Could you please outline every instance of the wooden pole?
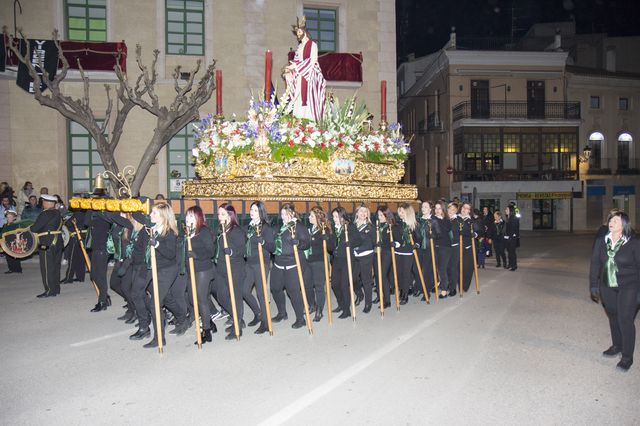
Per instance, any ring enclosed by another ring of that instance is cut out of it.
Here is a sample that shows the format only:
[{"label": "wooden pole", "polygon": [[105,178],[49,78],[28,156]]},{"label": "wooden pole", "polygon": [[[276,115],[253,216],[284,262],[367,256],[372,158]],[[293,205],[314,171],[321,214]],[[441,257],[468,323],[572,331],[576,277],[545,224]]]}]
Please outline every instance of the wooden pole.
[{"label": "wooden pole", "polygon": [[474,261],[474,269],[475,285],[477,293],[478,294],[480,294],[479,285],[478,273],[476,257],[476,249],[475,240],[472,236],[472,249]]},{"label": "wooden pole", "polygon": [[[72,223],[74,227],[76,236],[80,245],[89,274],[91,275],[91,262],[86,250],[78,226],[77,228],[76,218],[72,219]],[[91,283],[92,283],[97,296],[99,297],[100,293],[97,285],[90,276]]]},{"label": "wooden pole", "polygon": [[392,229],[391,224],[389,224],[389,232],[391,251],[392,268],[393,272],[394,282],[394,287],[397,311],[400,310],[399,291],[398,281],[397,268],[395,256],[395,250]]},{"label": "wooden pole", "polygon": [[[431,260],[432,264],[434,284],[435,288],[436,302],[439,301],[439,285],[436,266],[435,254],[434,243],[432,238],[430,238]],[[428,222],[429,230],[431,236],[432,234],[432,227],[431,222]]]},{"label": "wooden pole", "polygon": [[460,234],[459,235],[459,258],[460,256],[459,263],[459,289],[460,297],[463,297],[463,243],[462,230],[463,226],[462,222],[460,222],[459,227]]},{"label": "wooden pole", "polygon": [[[266,273],[264,265],[264,255],[262,245],[258,241],[258,250],[260,266],[262,285],[265,306],[266,312],[267,322],[269,335],[272,336],[273,334],[272,325],[271,314],[267,284]],[[260,231],[262,230],[258,226],[257,233],[258,238],[261,236]]]},{"label": "wooden pole", "polygon": [[[194,314],[195,326],[197,337],[197,341],[198,349],[202,349],[202,339],[199,320],[200,316],[199,310],[195,272],[194,258],[190,257],[188,259],[192,293],[192,297],[194,309]],[[187,234],[187,248],[189,253],[192,253],[192,246],[191,237]],[[210,321],[210,318],[203,319],[203,324],[205,320]]]},{"label": "wooden pole", "polygon": [[[293,249],[299,281],[299,284],[304,308],[306,323],[309,334],[313,334],[312,324],[310,316],[308,301],[306,296],[306,292],[299,255],[297,245],[293,245]],[[291,230],[292,235],[292,239],[295,239],[296,224]]]},{"label": "wooden pole", "polygon": [[378,282],[378,291],[379,295],[380,309],[381,317],[384,318],[384,305],[383,282],[382,270],[381,251],[381,238],[380,234],[379,221],[376,221],[376,240],[378,244],[377,251],[376,249],[377,255],[377,260]]},{"label": "wooden pole", "polygon": [[158,346],[158,350],[161,355],[163,351],[162,324],[160,307],[158,283],[157,266],[155,247],[151,244],[151,262],[152,276],[153,296],[155,316],[156,327],[156,337]]},{"label": "wooden pole", "polygon": [[429,296],[427,291],[425,282],[422,269],[417,251],[414,246],[414,240],[412,235],[410,231],[409,235],[413,253],[422,287],[425,296],[426,304],[430,304]]},{"label": "wooden pole", "polygon": [[[236,303],[235,294],[233,286],[233,280],[231,264],[230,255],[225,253],[225,260],[228,279],[228,284],[232,309],[233,323],[235,335],[237,340],[240,340],[240,324],[238,324],[237,308]],[[225,250],[228,248],[228,244],[226,230],[226,224],[222,222],[223,240],[223,246]]]},{"label": "wooden pole", "polygon": [[[328,255],[327,243],[325,239],[323,239],[323,257],[324,262],[325,284],[326,300],[328,312],[328,317],[329,325],[332,325],[332,313],[331,294],[329,266]],[[325,230],[325,226],[322,226],[322,232],[323,238],[326,234]]]},{"label": "wooden pole", "polygon": [[[355,321],[356,319],[355,304],[355,300],[353,278],[353,272],[351,260],[351,252],[349,244],[345,244],[346,257],[347,263],[348,274],[350,295],[350,303],[352,320]],[[345,243],[349,243],[348,230],[348,225],[346,222],[344,225],[345,239]]]}]

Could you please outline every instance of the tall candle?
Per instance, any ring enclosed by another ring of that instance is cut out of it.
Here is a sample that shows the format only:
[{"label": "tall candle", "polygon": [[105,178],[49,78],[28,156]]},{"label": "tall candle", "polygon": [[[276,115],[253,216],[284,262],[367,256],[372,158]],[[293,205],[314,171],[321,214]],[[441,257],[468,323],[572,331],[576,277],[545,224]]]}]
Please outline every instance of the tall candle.
[{"label": "tall candle", "polygon": [[222,115],[223,111],[222,106],[222,71],[220,70],[216,70],[215,76],[216,92],[216,114],[218,115]]},{"label": "tall candle", "polygon": [[387,81],[382,79],[381,84],[381,120],[386,122],[387,117],[386,104],[387,104],[386,99],[386,95]]},{"label": "tall candle", "polygon": [[272,52],[267,49],[265,57],[265,100],[270,102],[271,96],[271,80],[272,58]]}]

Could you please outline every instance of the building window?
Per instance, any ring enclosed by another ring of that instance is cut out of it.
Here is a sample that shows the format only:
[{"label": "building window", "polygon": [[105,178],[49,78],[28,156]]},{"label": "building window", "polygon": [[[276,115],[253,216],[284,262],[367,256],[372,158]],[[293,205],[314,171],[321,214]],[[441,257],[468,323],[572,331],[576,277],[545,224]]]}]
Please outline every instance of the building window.
[{"label": "building window", "polygon": [[600,169],[602,165],[601,158],[602,154],[602,150],[604,142],[604,137],[602,133],[598,132],[592,132],[589,137],[589,144],[591,148],[591,154],[589,158],[589,167],[595,169]]},{"label": "building window", "polygon": [[500,145],[500,133],[493,133],[491,134],[483,134],[483,162],[484,170],[491,171],[496,171],[501,169],[500,152],[501,152]]},{"label": "building window", "polygon": [[306,27],[312,39],[316,41],[318,45],[318,50],[322,52],[330,52],[338,50],[337,41],[337,9],[325,9],[305,7],[304,12],[306,19]]},{"label": "building window", "polygon": [[618,106],[619,110],[624,111],[628,111],[629,109],[629,99],[625,97],[620,97],[622,98],[619,98]]},{"label": "building window", "polygon": [[93,179],[98,174],[104,172],[104,167],[96,147],[96,142],[85,128],[73,121],[68,121],[68,160],[69,194],[82,193],[89,193],[93,191]]},{"label": "building window", "polygon": [[435,146],[435,150],[434,154],[435,160],[435,185],[436,187],[440,187],[441,168],[440,159],[440,150],[439,146]]},{"label": "building window", "polygon": [[190,55],[204,55],[204,0],[166,0],[166,48],[167,54]]},{"label": "building window", "polygon": [[538,134],[533,134],[523,133],[521,136],[521,171],[539,171],[538,156]]},{"label": "building window", "polygon": [[593,109],[600,109],[600,96],[590,96],[590,108]]},{"label": "building window", "polygon": [[168,192],[169,198],[180,198],[182,193],[182,185],[186,179],[192,179],[196,177],[192,157],[192,149],[195,145],[195,141],[193,131],[193,125],[189,124],[174,136],[168,144],[167,155],[167,164]]},{"label": "building window", "polygon": [[618,138],[618,170],[629,170],[630,166],[631,144],[633,140],[631,135],[625,132],[621,134]]},{"label": "building window", "polygon": [[518,154],[520,151],[520,134],[513,134],[505,133],[503,137],[503,169],[518,169]]},{"label": "building window", "polygon": [[542,134],[542,152],[541,157],[543,170],[557,170],[559,166],[559,159],[558,136],[557,134]]},{"label": "building window", "polygon": [[106,0],[65,0],[65,9],[67,32],[67,39],[81,41],[94,41],[103,42],[107,40],[106,4]]},{"label": "building window", "polygon": [[573,171],[577,170],[577,148],[578,150],[577,135],[574,133],[565,133],[560,135],[560,169],[564,171]]},{"label": "building window", "polygon": [[472,133],[470,134],[464,134],[464,162],[463,167],[465,172],[478,172],[482,170],[482,134]]}]

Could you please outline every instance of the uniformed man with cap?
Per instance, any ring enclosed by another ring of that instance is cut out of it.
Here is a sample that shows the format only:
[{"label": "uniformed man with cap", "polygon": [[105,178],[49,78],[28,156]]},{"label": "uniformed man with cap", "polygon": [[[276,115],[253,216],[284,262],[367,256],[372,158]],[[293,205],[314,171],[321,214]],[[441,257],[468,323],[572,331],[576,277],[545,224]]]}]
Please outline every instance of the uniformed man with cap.
[{"label": "uniformed man with cap", "polygon": [[60,272],[63,243],[60,229],[61,229],[63,222],[60,212],[56,207],[58,200],[55,196],[44,194],[41,197],[43,210],[39,215],[35,222],[31,227],[31,231],[38,235],[40,267],[45,292],[36,296],[39,298],[50,297],[54,297],[60,293]]}]

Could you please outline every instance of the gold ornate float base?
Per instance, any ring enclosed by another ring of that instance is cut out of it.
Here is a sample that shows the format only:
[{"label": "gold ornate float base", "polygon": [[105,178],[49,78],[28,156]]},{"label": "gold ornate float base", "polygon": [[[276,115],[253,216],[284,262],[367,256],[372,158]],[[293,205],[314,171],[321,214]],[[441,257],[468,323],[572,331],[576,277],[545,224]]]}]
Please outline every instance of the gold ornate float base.
[{"label": "gold ornate float base", "polygon": [[417,186],[384,182],[377,182],[352,180],[348,182],[338,182],[320,178],[316,179],[297,177],[236,177],[228,179],[208,179],[192,180],[185,183],[183,189],[184,198],[203,198],[217,200],[239,199],[273,201],[376,201],[380,202],[397,201],[414,201],[417,197]]}]

